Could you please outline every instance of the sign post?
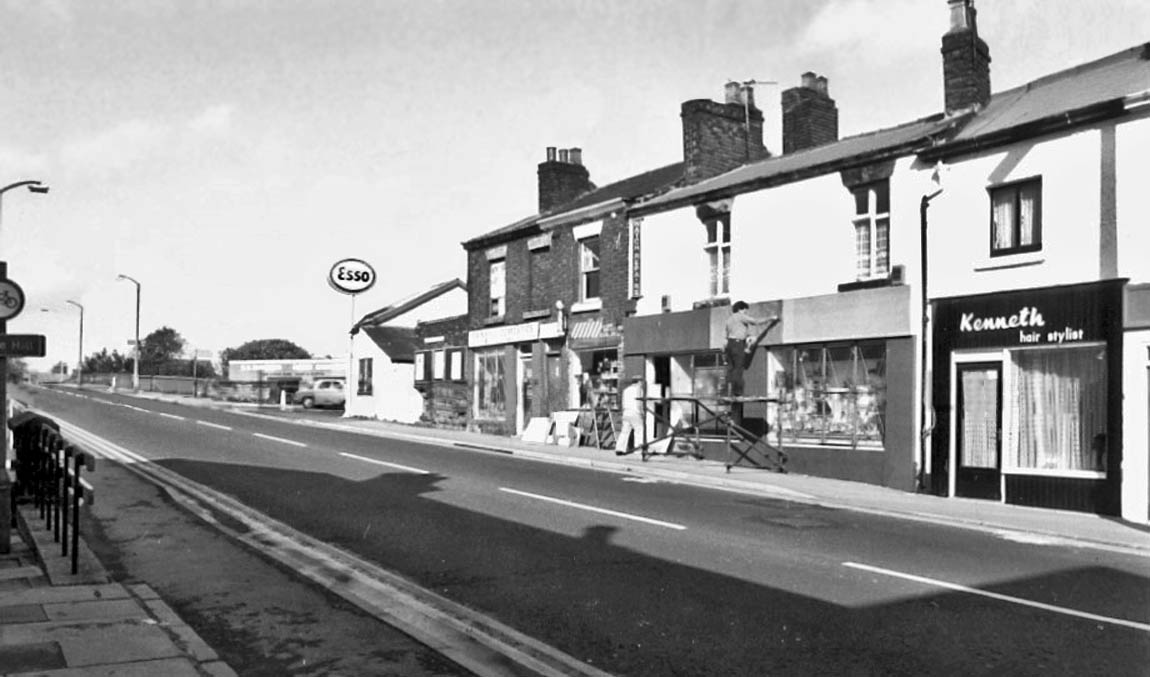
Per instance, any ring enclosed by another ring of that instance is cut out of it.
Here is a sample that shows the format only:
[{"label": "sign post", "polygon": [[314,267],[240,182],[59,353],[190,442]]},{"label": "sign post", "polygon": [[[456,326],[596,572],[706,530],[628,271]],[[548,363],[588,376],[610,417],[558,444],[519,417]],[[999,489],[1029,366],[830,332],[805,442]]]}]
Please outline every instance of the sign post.
[{"label": "sign post", "polygon": [[[336,262],[329,271],[328,283],[335,291],[351,296],[351,327],[355,326],[355,298],[357,294],[367,291],[374,285],[377,278],[376,274],[371,265],[361,259],[347,258]],[[354,335],[349,328],[349,347],[347,375],[345,381],[345,417],[351,409],[350,404],[357,391],[352,389],[352,382],[354,361]]]},{"label": "sign post", "polygon": [[[8,353],[2,353],[0,357],[0,429],[3,435],[3,442],[0,446],[0,554],[8,554],[11,550],[11,496],[12,486],[8,468],[9,447],[7,382],[8,378]],[[23,310],[25,299],[23,291],[15,282],[7,279],[7,263],[0,260],[0,337],[6,338],[7,320],[14,318]]]}]

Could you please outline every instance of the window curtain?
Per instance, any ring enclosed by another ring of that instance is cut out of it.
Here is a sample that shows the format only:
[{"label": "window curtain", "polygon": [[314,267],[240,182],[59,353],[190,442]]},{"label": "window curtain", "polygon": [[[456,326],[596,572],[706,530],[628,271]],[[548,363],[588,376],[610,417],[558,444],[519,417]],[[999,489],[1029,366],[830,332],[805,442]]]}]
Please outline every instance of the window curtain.
[{"label": "window curtain", "polygon": [[1107,421],[1106,400],[1107,393],[1105,349],[1097,346],[1086,348],[1066,348],[1054,350],[1016,351],[1012,354],[1013,385],[1016,401],[1016,415],[1011,436],[1016,464],[1018,468],[1060,470],[1103,470]]},{"label": "window curtain", "polygon": [[993,237],[994,249],[1008,249],[1014,247],[1013,236],[1014,228],[1013,191],[999,191],[994,194],[994,201],[992,213],[993,221]]},{"label": "window curtain", "polygon": [[1036,238],[1035,227],[1037,214],[1038,194],[1038,187],[1034,185],[1028,185],[1021,188],[1019,195],[1019,246],[1026,246],[1035,244]]}]

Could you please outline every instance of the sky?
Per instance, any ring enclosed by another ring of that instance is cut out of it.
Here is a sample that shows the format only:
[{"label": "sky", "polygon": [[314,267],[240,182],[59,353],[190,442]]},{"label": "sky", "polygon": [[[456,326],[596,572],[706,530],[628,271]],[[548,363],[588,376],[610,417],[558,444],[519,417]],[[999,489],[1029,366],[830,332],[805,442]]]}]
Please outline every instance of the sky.
[{"label": "sky", "polygon": [[[764,110],[766,146],[779,153],[779,91],[797,85],[805,70],[826,76],[840,114],[840,136],[863,133],[939,112],[942,107],[940,40],[949,23],[946,0],[0,0],[0,186],[33,178],[51,186],[47,196],[16,189],[3,193],[0,256],[28,298],[24,313],[7,323],[9,333],[47,335],[48,357],[29,361],[37,370],[78,359],[79,311],[68,299],[84,305],[84,355],[105,349],[129,353],[135,318],[135,286],[115,278],[127,274],[141,282],[141,337],[164,325],[176,329],[192,349],[214,352],[255,339],[286,338],[318,356],[346,356],[353,300],[327,286],[327,272],[336,261],[350,256],[367,260],[379,274],[376,286],[354,299],[355,318],[452,277],[466,280],[466,255],[459,243],[537,212],[537,168],[548,146],[581,148],[592,180],[600,186],[682,159],[680,103],[697,98],[721,99],[725,81],[759,80],[755,101]],[[990,48],[992,89],[997,92],[1150,40],[1150,2],[1134,0],[977,0],[979,32]]]}]

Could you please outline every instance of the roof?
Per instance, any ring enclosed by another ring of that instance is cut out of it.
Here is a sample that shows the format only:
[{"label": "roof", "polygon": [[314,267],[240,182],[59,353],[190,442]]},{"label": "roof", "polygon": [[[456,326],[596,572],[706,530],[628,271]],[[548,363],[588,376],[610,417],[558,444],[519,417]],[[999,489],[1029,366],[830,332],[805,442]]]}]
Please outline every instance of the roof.
[{"label": "roof", "polygon": [[1124,99],[1150,92],[1150,42],[1088,63],[1049,75],[1016,88],[993,94],[989,102],[955,135],[930,155],[940,155],[993,141],[1009,134],[1015,137],[1036,135],[1048,131],[1050,121],[1062,126],[1081,122],[1084,114],[1094,109],[1095,115],[1108,116],[1121,112]]},{"label": "roof", "polygon": [[962,121],[962,117],[946,117],[939,114],[893,127],[841,139],[837,141],[752,163],[692,185],[670,191],[641,203],[632,209],[636,215],[661,211],[710,199],[725,197],[764,187],[786,183],[843,169],[866,162],[909,154],[929,145]]},{"label": "roof", "polygon": [[685,163],[678,162],[652,170],[646,171],[596,189],[546,212],[536,214],[463,242],[464,249],[474,249],[519,235],[539,230],[537,224],[542,218],[555,216],[614,200],[632,200],[667,188],[682,180],[684,173]]},{"label": "roof", "polygon": [[367,314],[352,327],[351,334],[355,335],[362,328],[384,324],[456,288],[462,289],[466,291],[466,287],[460,279],[456,278],[435,285],[429,289],[412,295],[394,303]]},{"label": "roof", "polygon": [[391,327],[367,326],[363,328],[365,334],[389,357],[393,363],[414,363],[414,354],[417,344],[415,328],[403,327]]}]

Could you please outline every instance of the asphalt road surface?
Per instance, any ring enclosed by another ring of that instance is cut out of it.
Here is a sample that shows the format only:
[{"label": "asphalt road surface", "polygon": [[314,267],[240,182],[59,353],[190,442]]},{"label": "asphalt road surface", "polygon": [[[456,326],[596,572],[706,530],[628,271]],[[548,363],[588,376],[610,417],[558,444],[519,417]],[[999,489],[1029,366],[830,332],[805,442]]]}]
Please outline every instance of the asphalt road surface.
[{"label": "asphalt road surface", "polygon": [[618,675],[984,675],[1147,675],[1150,664],[1150,559],[1116,552],[1005,540],[990,534],[538,462],[497,454],[316,428],[225,412],[87,391],[85,399],[37,389],[34,405],[329,543],[335,544],[599,668]]}]

